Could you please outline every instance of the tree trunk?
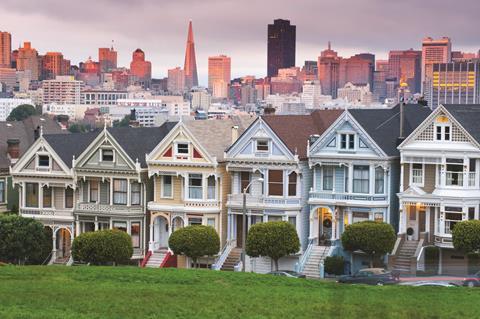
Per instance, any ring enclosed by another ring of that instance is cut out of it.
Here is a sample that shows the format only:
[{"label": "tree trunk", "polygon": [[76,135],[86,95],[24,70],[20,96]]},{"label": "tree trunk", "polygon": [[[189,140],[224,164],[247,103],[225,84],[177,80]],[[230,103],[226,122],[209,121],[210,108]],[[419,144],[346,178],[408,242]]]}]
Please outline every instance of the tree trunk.
[{"label": "tree trunk", "polygon": [[278,259],[274,259],[275,265],[275,269],[277,272],[279,267],[278,266]]},{"label": "tree trunk", "polygon": [[374,257],[373,253],[370,257],[370,268],[373,268],[373,263]]}]

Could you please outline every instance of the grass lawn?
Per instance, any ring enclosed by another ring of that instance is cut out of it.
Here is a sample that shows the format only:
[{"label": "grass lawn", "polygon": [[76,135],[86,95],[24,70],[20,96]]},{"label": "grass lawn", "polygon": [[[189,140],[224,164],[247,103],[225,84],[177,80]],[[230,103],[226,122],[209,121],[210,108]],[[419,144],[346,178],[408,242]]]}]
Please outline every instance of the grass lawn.
[{"label": "grass lawn", "polygon": [[52,266],[22,267],[6,266],[0,268],[0,318],[187,318],[370,318],[480,318],[480,289],[456,288],[388,286],[355,286],[309,280],[282,278],[265,275],[219,272],[205,270],[143,269],[131,267],[74,267]]}]

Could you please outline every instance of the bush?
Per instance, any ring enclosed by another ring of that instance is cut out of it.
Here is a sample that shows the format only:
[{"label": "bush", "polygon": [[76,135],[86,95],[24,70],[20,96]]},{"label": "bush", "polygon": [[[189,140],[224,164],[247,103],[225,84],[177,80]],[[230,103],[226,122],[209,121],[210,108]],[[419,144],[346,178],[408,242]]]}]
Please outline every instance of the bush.
[{"label": "bush", "polygon": [[325,268],[324,268],[326,273],[334,275],[343,275],[344,271],[344,260],[343,256],[329,256],[325,258],[324,264]]},{"label": "bush", "polygon": [[16,215],[5,215],[0,217],[0,261],[17,264],[42,264],[51,252],[52,248],[52,242],[51,231],[44,228],[43,224],[33,219],[21,217]]},{"label": "bush", "polygon": [[252,226],[249,231],[246,241],[246,252],[249,256],[256,257],[264,256],[269,257],[275,262],[275,269],[278,270],[278,260],[282,257],[298,252],[300,248],[300,244],[296,229],[291,223],[280,221],[278,222],[273,222],[259,223]]},{"label": "bush", "polygon": [[453,229],[452,234],[453,245],[456,249],[466,253],[471,253],[476,252],[480,250],[480,220],[470,220],[457,223]]},{"label": "bush", "polygon": [[365,221],[348,225],[341,237],[342,244],[344,249],[352,252],[358,250],[360,250],[370,256],[370,266],[373,267],[373,260],[391,251],[394,247],[396,236],[394,229],[391,225],[383,222]]},{"label": "bush", "polygon": [[81,234],[74,239],[72,247],[72,255],[75,261],[91,263],[97,265],[103,265],[111,263],[116,264],[124,264],[129,262],[133,253],[132,241],[130,235],[120,230],[112,229],[114,230],[104,230],[93,232],[89,232]]},{"label": "bush", "polygon": [[197,267],[197,261],[199,257],[206,256],[212,256],[218,253],[220,249],[220,239],[218,234],[214,228],[210,226],[194,225],[181,228],[173,232],[169,239],[169,246],[176,255],[183,255],[192,258],[195,267]]},{"label": "bush", "polygon": [[12,110],[7,118],[7,121],[21,121],[33,115],[37,114],[37,111],[34,106],[33,106],[29,104],[23,104],[18,106]]}]

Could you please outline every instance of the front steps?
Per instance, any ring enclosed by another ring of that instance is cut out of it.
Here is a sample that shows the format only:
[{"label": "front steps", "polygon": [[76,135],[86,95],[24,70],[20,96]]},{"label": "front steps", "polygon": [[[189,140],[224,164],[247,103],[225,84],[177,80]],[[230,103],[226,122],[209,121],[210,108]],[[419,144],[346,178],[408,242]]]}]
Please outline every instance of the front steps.
[{"label": "front steps", "polygon": [[312,251],[311,249],[310,255],[304,266],[302,273],[308,278],[320,278],[319,269],[320,265],[328,255],[329,249],[330,251],[330,246],[320,246],[314,245],[316,246],[312,246]]},{"label": "front steps", "polygon": [[241,257],[241,252],[242,252],[241,248],[233,248],[224,262],[221,268],[222,271],[234,271],[234,266],[240,261]]},{"label": "front steps", "polygon": [[153,252],[145,266],[145,267],[154,268],[160,268],[161,265],[166,256],[168,251],[166,250],[159,250],[161,251],[157,251]]},{"label": "front steps", "polygon": [[409,240],[405,240],[399,248],[395,258],[395,262],[393,266],[393,270],[395,270],[401,273],[408,274],[412,273],[411,264],[411,258],[415,256],[415,253],[418,245],[418,241]]}]

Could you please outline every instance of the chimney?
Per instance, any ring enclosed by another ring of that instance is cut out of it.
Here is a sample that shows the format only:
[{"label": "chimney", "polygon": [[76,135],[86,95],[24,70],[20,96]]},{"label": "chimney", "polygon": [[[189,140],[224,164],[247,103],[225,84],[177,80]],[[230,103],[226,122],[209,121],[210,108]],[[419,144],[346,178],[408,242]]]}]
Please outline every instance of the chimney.
[{"label": "chimney", "polygon": [[237,140],[239,136],[238,137],[238,132],[239,126],[237,125],[235,125],[231,127],[231,142],[232,144]]},{"label": "chimney", "polygon": [[310,146],[316,142],[314,141],[317,141],[320,137],[320,135],[316,134],[312,134],[314,135],[310,135],[308,141],[309,139],[309,144]]},{"label": "chimney", "polygon": [[264,109],[264,115],[275,115],[275,111],[276,111],[274,107],[267,107],[265,108]]},{"label": "chimney", "polygon": [[34,131],[34,140],[36,141],[40,136],[40,126],[37,126],[36,130],[35,128]]},{"label": "chimney", "polygon": [[8,139],[7,142],[7,152],[9,156],[12,163],[16,162],[16,161],[20,156],[20,147],[19,149],[20,140],[18,139]]},{"label": "chimney", "polygon": [[132,127],[140,127],[139,121],[136,120],[136,109],[134,108],[130,110],[130,117],[129,126]]},{"label": "chimney", "polygon": [[405,135],[404,121],[405,123],[405,116],[404,112],[405,104],[403,100],[403,98],[400,103],[400,130],[399,137],[400,139],[404,139],[405,138],[404,133]]}]

